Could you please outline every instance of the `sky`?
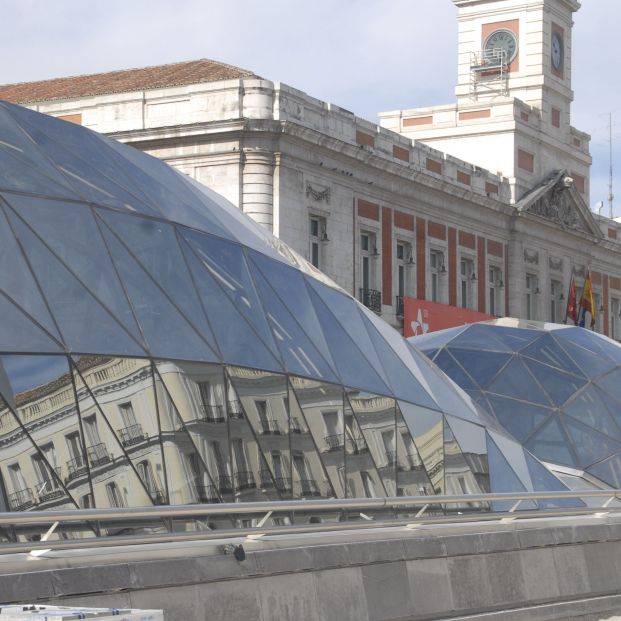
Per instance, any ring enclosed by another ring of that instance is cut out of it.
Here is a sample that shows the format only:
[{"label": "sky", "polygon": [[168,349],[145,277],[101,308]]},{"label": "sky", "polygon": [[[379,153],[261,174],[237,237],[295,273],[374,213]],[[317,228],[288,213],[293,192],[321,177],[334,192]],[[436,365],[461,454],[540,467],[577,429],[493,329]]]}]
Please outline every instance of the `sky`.
[{"label": "sky", "polygon": [[[456,10],[451,0],[174,0],[55,0],[0,0],[4,27],[0,43],[0,84],[19,82],[168,63],[206,57],[248,69],[265,78],[286,83],[317,98],[334,103],[376,123],[378,112],[453,102],[457,70],[456,35]],[[618,25],[621,21],[621,0],[582,0],[582,7],[575,17],[573,48],[573,88],[572,125],[592,135],[591,207],[604,200],[603,214],[608,216],[609,116],[612,112],[614,186],[619,197],[614,203],[614,216],[621,216],[621,80],[617,78],[621,54]]]}]

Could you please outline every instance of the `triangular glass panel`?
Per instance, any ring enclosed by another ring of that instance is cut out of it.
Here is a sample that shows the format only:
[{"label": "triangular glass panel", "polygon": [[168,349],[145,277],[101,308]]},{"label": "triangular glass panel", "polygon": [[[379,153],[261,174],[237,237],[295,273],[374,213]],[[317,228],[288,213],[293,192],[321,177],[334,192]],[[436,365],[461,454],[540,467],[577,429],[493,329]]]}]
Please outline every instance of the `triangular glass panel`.
[{"label": "triangular glass panel", "polygon": [[[567,351],[568,355],[581,370],[582,374],[594,380],[613,369],[616,365],[612,360],[602,353],[596,353],[585,348],[575,343],[573,339],[570,341],[561,341],[563,348]],[[557,332],[556,338],[560,340]],[[568,331],[558,331],[562,333]]]},{"label": "triangular glass panel", "polygon": [[[489,463],[490,487],[492,493],[516,493],[533,491],[525,486],[511,467],[509,463],[501,451],[492,439],[489,434],[486,434],[487,440],[487,447]],[[507,511],[513,507],[517,502],[513,500],[497,500],[492,502],[492,507],[494,511]],[[518,510],[530,510],[538,508],[536,504],[532,499],[527,501],[522,501],[518,506]]]},{"label": "triangular glass panel", "polygon": [[305,428],[311,436],[323,463],[328,477],[326,493],[342,498],[346,496],[345,485],[345,459],[344,448],[345,440],[343,418],[344,398],[342,386],[322,383],[316,380],[294,376],[290,378],[290,383],[304,417]]},{"label": "triangular glass panel", "polygon": [[617,454],[606,460],[589,467],[586,471],[615,489],[621,488],[621,454]]},{"label": "triangular glass panel", "polygon": [[[235,367],[226,367],[226,374],[230,393],[237,402],[239,411],[244,414],[230,419],[231,452],[235,497],[237,501],[256,500],[274,500],[291,497],[291,461],[289,443],[288,408],[288,388],[285,376]],[[270,392],[270,384],[274,385],[274,391]]]},{"label": "triangular glass panel", "polygon": [[59,334],[40,291],[34,279],[30,268],[25,260],[2,209],[0,209],[0,289],[55,338],[60,338]]},{"label": "triangular glass panel", "polygon": [[514,352],[522,350],[541,336],[541,332],[538,330],[534,330],[522,328],[515,328],[504,326],[493,326],[493,333],[495,338],[506,345],[510,351]]},{"label": "triangular glass panel", "polygon": [[310,299],[303,274],[297,269],[293,268],[255,252],[249,250],[248,254],[253,271],[259,269],[266,280],[276,292],[282,302],[296,319],[306,334],[313,336],[313,342],[324,358],[334,367],[334,362],[325,337],[329,338],[328,334],[324,335]]},{"label": "triangular glass panel", "polygon": [[425,469],[422,459],[398,406],[396,410],[397,417],[396,432],[396,476],[397,496],[434,495],[434,488]]},{"label": "triangular glass panel", "polygon": [[[366,439],[361,430],[360,426],[352,408],[350,396],[347,389],[344,405],[345,460],[345,468],[347,484],[347,497],[362,498],[386,497],[387,493],[371,453]],[[394,424],[394,409],[393,411],[393,426]],[[354,396],[357,391],[353,391]]]},{"label": "triangular glass panel", "polygon": [[[332,358],[336,363],[339,374],[344,383],[359,388],[363,388],[386,395],[392,394],[391,389],[385,384],[367,361],[355,344],[340,325],[317,294],[311,291],[310,296],[316,313],[321,325],[321,329],[330,343]],[[311,334],[315,334],[315,330]]]},{"label": "triangular glass panel", "polygon": [[474,349],[484,351],[491,351],[512,353],[514,349],[495,338],[496,329],[492,326],[474,324],[470,324],[467,328],[453,339],[450,344],[451,347],[463,349]]},{"label": "triangular glass panel", "polygon": [[[449,427],[471,472],[465,472],[468,480],[463,484],[457,479],[459,486],[464,488],[468,491],[459,493],[474,493],[477,488],[484,493],[489,492],[489,474],[485,433],[486,428],[458,418],[446,415],[445,422]],[[447,449],[445,445],[445,455],[448,455]],[[446,456],[447,461],[453,459]],[[455,476],[459,477],[457,471]]]},{"label": "triangular glass panel", "polygon": [[619,345],[618,341],[614,340],[603,334],[595,332],[591,332],[602,352],[618,364],[621,364],[621,348]]},{"label": "triangular glass panel", "polygon": [[570,447],[571,445],[568,437],[560,426],[557,416],[554,416],[544,425],[526,442],[525,447],[529,450],[539,459],[548,462],[576,467],[576,460]]},{"label": "triangular glass panel", "polygon": [[293,374],[312,377],[341,383],[335,374],[313,344],[315,334],[306,335],[295,319],[280,301],[276,294],[257,269],[252,275],[275,340],[280,350],[286,369]]},{"label": "triangular glass panel", "polygon": [[372,467],[379,475],[389,496],[395,496],[397,492],[396,487],[396,463],[397,439],[395,435],[395,402],[392,398],[354,390],[346,390],[347,398],[353,412],[354,419],[351,427],[345,420],[346,430],[346,453],[360,455],[356,463],[357,467],[362,465],[362,456],[365,451],[370,455],[370,461],[366,464],[368,469]]},{"label": "triangular glass panel", "polygon": [[[15,416],[26,433],[12,434],[14,442],[3,449],[3,460],[9,460],[1,470],[8,473],[11,492],[8,489],[10,510],[24,510],[34,508],[41,510],[77,507],[83,495],[91,495],[89,471],[86,449],[75,402],[73,384],[66,356],[2,356],[1,360],[17,404]],[[17,431],[19,427],[6,410],[0,417]],[[50,435],[50,425],[53,425],[54,433]]]},{"label": "triangular glass panel", "polygon": [[620,399],[614,398],[606,391],[599,387],[597,383],[592,383],[591,387],[605,405],[609,414],[611,415],[617,426],[621,429],[621,401],[620,403],[621,395],[618,395]]},{"label": "triangular glass panel", "polygon": [[226,363],[255,367],[271,371],[284,372],[282,365],[263,342],[253,328],[247,322],[227,296],[212,274],[188,247],[186,255],[201,302],[207,313],[220,351]]},{"label": "triangular glass panel", "polygon": [[[11,115],[19,117],[18,121],[23,130],[32,138],[42,153],[51,160],[64,177],[68,185],[84,198],[92,202],[132,211],[154,215],[161,215],[144,203],[140,199],[124,189],[113,180],[105,176],[103,172],[86,160],[76,156],[42,130],[39,114],[34,118],[26,118],[28,112],[24,112],[24,108],[15,107],[11,109]],[[62,121],[51,119],[51,122],[62,123]]]},{"label": "triangular glass panel", "polygon": [[73,359],[73,371],[82,423],[88,446],[87,450],[93,457],[97,476],[112,470],[114,477],[123,480],[123,489],[108,488],[105,493],[98,493],[98,506],[116,506],[116,502],[125,495],[129,506],[161,505],[166,503],[166,487],[164,483],[164,470],[154,395],[150,361],[137,358],[120,358],[104,356],[80,356]]},{"label": "triangular glass panel", "polygon": [[452,346],[446,349],[469,375],[480,388],[485,388],[506,364],[511,358],[511,354],[492,352],[484,352],[474,349],[461,349]]},{"label": "triangular glass panel", "polygon": [[[537,460],[527,451],[524,452],[527,465],[532,479],[534,491],[569,491],[567,487],[557,478],[542,464]],[[586,505],[578,498],[572,498],[570,499],[541,499],[537,501],[541,509],[562,507],[563,508],[582,507]]]},{"label": "triangular glass panel", "polygon": [[[0,507],[3,512],[15,512],[55,510],[72,510],[78,507],[68,492],[64,482],[63,468],[54,461],[57,457],[57,448],[53,442],[45,442],[39,447],[0,396],[0,424],[2,428],[4,444],[0,459],[0,486],[4,493],[0,495]],[[86,526],[76,525],[67,526],[62,525],[51,533],[49,539],[53,541],[73,536],[93,536],[93,531]],[[28,535],[34,541],[41,539],[49,528],[49,524],[29,525]],[[12,539],[4,528],[0,526],[0,539]],[[46,414],[42,412],[37,416],[39,424]],[[26,403],[24,407],[28,408],[30,404]],[[68,420],[63,424],[67,428]],[[14,522],[20,522],[17,516]]]},{"label": "triangular glass panel", "polygon": [[621,450],[621,443],[615,441],[581,424],[569,417],[563,417],[562,421],[566,428],[573,442],[576,455],[578,459],[578,465],[584,468],[604,459]]},{"label": "triangular glass panel", "polygon": [[0,350],[6,352],[63,353],[64,349],[60,344],[18,309],[16,305],[0,293],[0,312],[2,331],[0,338]]},{"label": "triangular glass panel", "polygon": [[523,356],[527,356],[537,361],[559,369],[566,372],[575,374],[584,377],[579,367],[573,361],[564,349],[558,345],[557,342],[550,333],[543,333],[541,337],[520,352]]},{"label": "triangular glass panel", "polygon": [[259,479],[262,489],[268,490],[278,498],[292,498],[292,468],[290,446],[289,410],[290,406],[287,379],[285,375],[253,370],[251,381],[248,381],[248,374],[246,370],[234,367],[228,367],[229,377],[256,438],[258,447],[262,454],[267,467],[259,473]]},{"label": "triangular glass panel", "polygon": [[[308,380],[292,377],[289,381],[289,395],[288,399],[290,439],[292,460],[292,481],[293,497],[299,499],[307,499],[320,497],[329,498],[335,496],[326,468],[320,456],[311,431],[311,426],[306,418],[304,411],[299,403],[293,385],[298,385],[304,393],[303,387]],[[313,426],[317,426],[312,418]]]},{"label": "triangular glass panel", "polygon": [[131,303],[142,332],[147,342],[152,355],[165,358],[191,359],[203,361],[219,361],[219,358],[208,345],[205,339],[187,321],[140,265],[136,262],[117,238],[103,225],[102,233]]},{"label": "triangular glass panel", "polygon": [[562,411],[566,414],[574,418],[583,424],[593,428],[602,433],[618,441],[621,441],[621,432],[618,426],[613,420],[608,412],[606,405],[600,396],[598,389],[593,386],[587,386],[569,403],[564,406]]},{"label": "triangular glass panel", "polygon": [[[488,468],[487,460],[482,461],[471,456],[470,461],[466,458],[451,428],[445,418],[443,431],[444,455],[445,494],[452,495],[478,494],[489,491]],[[489,510],[489,504],[477,502],[459,502],[447,505],[447,512],[454,512],[460,510]],[[470,465],[471,461],[479,471],[471,470]],[[481,481],[486,487],[480,486]]]},{"label": "triangular glass panel", "polygon": [[[586,384],[587,380],[578,377],[572,374],[568,374],[538,362],[529,358],[523,358],[523,362],[537,379],[551,399],[554,405],[561,406]],[[530,397],[531,385],[523,391]],[[526,398],[526,394],[522,396],[516,395],[521,398]]]},{"label": "triangular glass panel", "polygon": [[[414,402],[426,407],[437,408],[437,403],[419,382],[402,360],[390,346],[386,340],[370,322],[366,321],[364,315],[360,314],[379,359],[381,368],[385,369],[392,392],[396,396],[410,402]],[[358,305],[352,302],[352,315],[354,315]]]},{"label": "triangular glass panel", "polygon": [[467,391],[473,390],[477,390],[479,387],[465,371],[461,366],[449,352],[448,350],[442,349],[438,354],[434,361],[440,368],[444,372],[463,389]]},{"label": "triangular glass panel", "polygon": [[126,297],[112,263],[91,210],[87,205],[17,196],[9,198],[11,205],[57,256],[92,292],[102,304],[108,307],[113,314],[132,334],[137,341],[142,342],[142,337]]},{"label": "triangular glass panel", "polygon": [[[572,344],[587,350],[597,356],[602,356],[609,359],[615,360],[615,358],[608,358],[608,353],[610,349],[607,345],[607,341],[601,338],[595,333],[587,329],[577,328],[571,328],[556,330],[552,333],[554,337],[564,348],[566,344]],[[580,362],[576,361],[579,366]]]},{"label": "triangular glass panel", "polygon": [[[152,366],[159,419],[161,445],[165,464],[165,473],[170,505],[193,504],[201,502],[221,502],[221,497],[217,490],[216,484],[187,428],[186,423],[171,397],[159,373],[159,369],[172,373],[176,372],[175,365],[159,362],[157,367]],[[213,494],[213,499],[205,500],[205,494],[210,490]]]},{"label": "triangular glass panel", "polygon": [[189,229],[178,227],[178,231],[191,250],[199,259],[204,266],[220,284],[222,288],[236,308],[255,329],[261,339],[278,359],[280,354],[276,346],[263,309],[249,273],[247,262],[241,245]]},{"label": "triangular glass panel", "polygon": [[[0,166],[0,187],[8,187],[16,183],[14,189],[33,193],[33,188],[41,185],[42,194],[77,200],[81,198],[70,187],[63,176],[41,152],[35,143],[14,120],[7,110],[6,102],[0,102],[0,124],[2,128],[2,138],[0,142],[0,147],[2,166]],[[19,164],[18,174],[14,176],[8,172],[15,169],[15,164]]]},{"label": "triangular glass panel", "polygon": [[621,403],[621,368],[618,367],[609,373],[597,379],[595,383],[603,390],[614,398],[617,402]]},{"label": "triangular glass panel", "polygon": [[[209,344],[215,350],[213,334],[207,322],[204,311],[194,287],[186,262],[179,246],[174,227],[160,221],[111,211],[100,208],[97,213],[110,227],[143,268],[164,291],[185,317]],[[207,312],[213,310],[205,306]]]},{"label": "triangular glass panel", "polygon": [[525,458],[525,452],[522,446],[513,439],[504,434],[492,430],[488,430],[489,435],[510,464],[513,470],[518,476],[523,485],[529,490],[533,490],[532,482]]},{"label": "triangular glass panel", "polygon": [[498,377],[490,383],[488,390],[492,393],[508,396],[547,406],[552,405],[551,401],[543,391],[532,375],[526,369],[519,358],[515,358],[505,367]]},{"label": "triangular glass panel", "polygon": [[443,417],[441,413],[405,402],[399,400],[398,404],[424,465],[428,476],[432,483],[434,494],[445,494],[445,478],[444,474],[445,468],[444,443]]},{"label": "triangular glass panel", "polygon": [[23,222],[10,212],[9,217],[34,271],[63,337],[66,346],[76,352],[102,353],[111,351],[125,355],[145,355],[144,351],[128,331],[117,322],[110,311],[104,308],[94,296],[61,263]]},{"label": "triangular glass panel", "polygon": [[543,422],[553,414],[554,410],[534,405],[526,402],[494,395],[488,393],[487,400],[501,425],[515,438],[520,442],[524,442]]}]

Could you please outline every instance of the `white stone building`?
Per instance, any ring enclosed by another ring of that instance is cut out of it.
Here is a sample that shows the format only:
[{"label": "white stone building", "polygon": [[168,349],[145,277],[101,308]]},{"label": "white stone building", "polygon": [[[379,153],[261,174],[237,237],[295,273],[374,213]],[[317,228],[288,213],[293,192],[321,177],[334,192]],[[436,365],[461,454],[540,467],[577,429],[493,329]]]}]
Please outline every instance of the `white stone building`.
[{"label": "white stone building", "polygon": [[401,327],[403,296],[491,313],[562,322],[570,276],[575,271],[579,288],[588,267],[592,273],[598,311],[597,329],[618,338],[621,327],[621,266],[620,223],[593,215],[587,206],[589,185],[589,137],[570,126],[572,15],[580,7],[575,0],[454,0],[459,12],[459,75],[456,104],[381,114],[381,127],[279,82],[266,80],[244,70],[208,60],[0,87],[0,97],[79,123],[156,155],[225,196],[397,327]]}]

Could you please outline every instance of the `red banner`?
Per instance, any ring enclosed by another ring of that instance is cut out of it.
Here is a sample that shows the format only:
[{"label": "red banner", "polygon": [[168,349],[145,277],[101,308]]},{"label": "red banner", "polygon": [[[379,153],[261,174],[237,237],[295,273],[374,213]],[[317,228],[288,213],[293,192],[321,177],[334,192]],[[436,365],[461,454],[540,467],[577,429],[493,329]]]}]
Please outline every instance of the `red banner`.
[{"label": "red banner", "polygon": [[494,316],[469,309],[405,297],[404,302],[404,337],[415,336],[461,325],[494,319]]}]

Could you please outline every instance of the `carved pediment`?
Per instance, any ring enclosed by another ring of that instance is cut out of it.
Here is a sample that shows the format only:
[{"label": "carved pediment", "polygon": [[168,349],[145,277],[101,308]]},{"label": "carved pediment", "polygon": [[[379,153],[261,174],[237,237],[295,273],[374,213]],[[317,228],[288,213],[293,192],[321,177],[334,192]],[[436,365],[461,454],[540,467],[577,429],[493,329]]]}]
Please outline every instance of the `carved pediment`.
[{"label": "carved pediment", "polygon": [[602,234],[589,209],[579,192],[575,188],[572,180],[565,171],[558,171],[538,187],[527,193],[516,205],[519,212],[526,213],[531,213],[556,223],[562,228],[566,230],[582,232],[601,238]]}]

